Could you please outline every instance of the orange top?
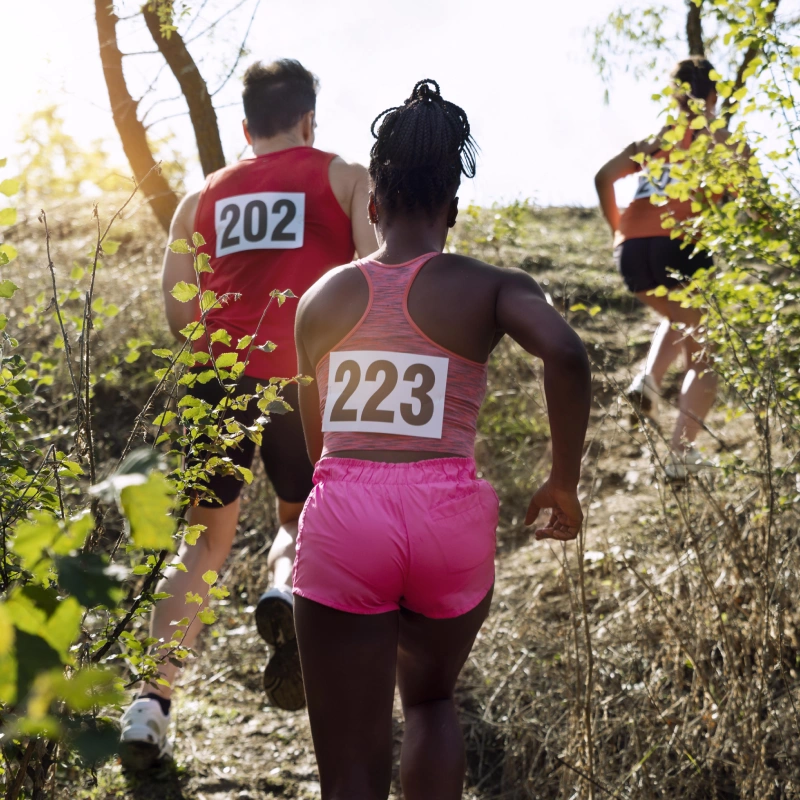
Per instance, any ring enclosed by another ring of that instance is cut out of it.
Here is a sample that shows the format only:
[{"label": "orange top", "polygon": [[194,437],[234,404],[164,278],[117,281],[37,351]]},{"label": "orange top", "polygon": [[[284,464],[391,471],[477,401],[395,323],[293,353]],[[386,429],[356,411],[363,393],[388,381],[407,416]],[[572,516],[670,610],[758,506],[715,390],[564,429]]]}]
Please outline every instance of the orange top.
[{"label": "orange top", "polygon": [[[641,175],[634,199],[622,214],[618,231],[616,235],[615,246],[629,239],[659,237],[670,237],[670,229],[665,229],[662,225],[663,218],[668,215],[680,223],[693,216],[691,200],[682,201],[669,198],[664,205],[655,205],[650,201],[653,196],[666,196],[666,187],[672,182],[668,151],[658,150],[651,158],[666,158],[659,180],[654,181],[649,174]],[[693,139],[694,131],[688,129],[681,144],[675,146],[679,149],[687,151]]]},{"label": "orange top", "polygon": [[407,299],[414,280],[424,265],[439,253],[433,252],[402,264],[388,265],[372,261],[356,261],[369,284],[369,302],[359,324],[316,364],[324,438],[323,455],[352,450],[380,450],[432,452],[473,458],[478,414],[486,392],[487,364],[471,361],[437,344],[424,334],[410,316]]}]

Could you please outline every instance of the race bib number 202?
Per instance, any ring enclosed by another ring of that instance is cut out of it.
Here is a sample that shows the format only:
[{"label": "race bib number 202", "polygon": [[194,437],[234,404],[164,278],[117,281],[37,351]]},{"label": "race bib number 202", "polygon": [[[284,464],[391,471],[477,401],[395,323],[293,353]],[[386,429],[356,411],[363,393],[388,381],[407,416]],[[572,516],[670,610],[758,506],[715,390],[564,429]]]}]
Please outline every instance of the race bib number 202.
[{"label": "race bib number 202", "polygon": [[449,359],[387,351],[339,351],[330,353],[328,386],[322,431],[378,433],[442,439],[445,394]]},{"label": "race bib number 202", "polygon": [[242,251],[264,249],[295,249],[303,246],[305,213],[305,193],[260,192],[234,196],[215,201],[216,256],[219,257]]}]

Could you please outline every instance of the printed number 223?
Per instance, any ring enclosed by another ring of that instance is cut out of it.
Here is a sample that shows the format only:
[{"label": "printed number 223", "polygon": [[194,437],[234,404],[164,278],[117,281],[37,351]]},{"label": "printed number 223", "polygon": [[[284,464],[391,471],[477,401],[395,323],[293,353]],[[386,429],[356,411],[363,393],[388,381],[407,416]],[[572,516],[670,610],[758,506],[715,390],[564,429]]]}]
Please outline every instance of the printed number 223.
[{"label": "printed number 223", "polygon": [[441,438],[441,432],[448,359],[390,352],[357,351],[331,353],[328,400],[323,428],[329,430],[346,430]]}]

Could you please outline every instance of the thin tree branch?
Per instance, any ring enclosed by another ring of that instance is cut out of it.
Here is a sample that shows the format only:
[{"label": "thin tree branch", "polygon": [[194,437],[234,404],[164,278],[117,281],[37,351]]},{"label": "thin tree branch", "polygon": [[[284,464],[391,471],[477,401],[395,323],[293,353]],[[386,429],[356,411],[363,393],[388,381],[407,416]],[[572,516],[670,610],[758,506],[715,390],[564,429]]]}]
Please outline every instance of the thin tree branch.
[{"label": "thin tree branch", "polygon": [[249,21],[242,41],[239,47],[235,61],[228,73],[222,82],[211,94],[212,98],[223,89],[233,75],[241,59],[245,52],[245,46],[251,30],[253,22],[260,5],[261,0],[256,0],[252,14]]}]

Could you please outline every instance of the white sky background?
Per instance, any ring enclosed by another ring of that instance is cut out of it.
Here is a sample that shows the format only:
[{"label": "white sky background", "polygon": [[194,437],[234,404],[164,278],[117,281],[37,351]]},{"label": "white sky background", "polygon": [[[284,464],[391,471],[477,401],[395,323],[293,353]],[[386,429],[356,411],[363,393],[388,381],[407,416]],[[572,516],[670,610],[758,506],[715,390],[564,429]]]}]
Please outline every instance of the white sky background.
[{"label": "white sky background", "polygon": [[[568,0],[558,3],[541,0],[290,0],[262,0],[248,41],[249,54],[240,63],[235,76],[215,98],[227,160],[235,160],[243,150],[239,76],[251,60],[295,57],[320,77],[317,146],[366,164],[371,143],[370,122],[384,108],[401,103],[417,80],[428,76],[440,82],[444,96],[465,108],[481,151],[476,179],[462,186],[461,199],[482,204],[528,197],[542,205],[596,205],[593,177],[601,163],[629,142],[658,130],[658,108],[649,97],[665,83],[663,76],[637,81],[619,69],[612,86],[609,106],[604,103],[605,88],[590,61],[591,43],[585,29],[601,22],[620,0]],[[111,118],[100,62],[92,0],[0,0],[4,74],[0,96],[4,118],[0,133],[0,156],[8,154],[13,168],[17,137],[26,114],[50,104],[58,104],[68,130],[84,146],[99,138],[106,140],[117,164],[125,164]],[[248,0],[220,26],[217,36],[190,45],[211,88],[218,86],[217,76],[229,68],[255,4]],[[199,188],[203,179],[196,162],[193,135],[185,115],[154,124],[153,136],[175,133],[174,146],[195,160],[187,189]],[[138,56],[125,60],[126,77],[135,96],[151,81],[161,62],[160,56]],[[122,51],[153,50],[153,42],[140,19],[121,23],[118,32]],[[233,4],[232,0],[210,0],[191,32],[197,32]],[[178,95],[177,84],[166,69],[155,93],[143,103]],[[182,100],[160,103],[149,116],[150,121],[186,111]],[[683,0],[664,0],[675,12],[672,20],[676,33],[683,24]],[[121,9],[135,11],[140,0],[128,1]],[[189,0],[192,8],[199,9],[203,0]],[[679,44],[674,55],[684,55]]]}]

